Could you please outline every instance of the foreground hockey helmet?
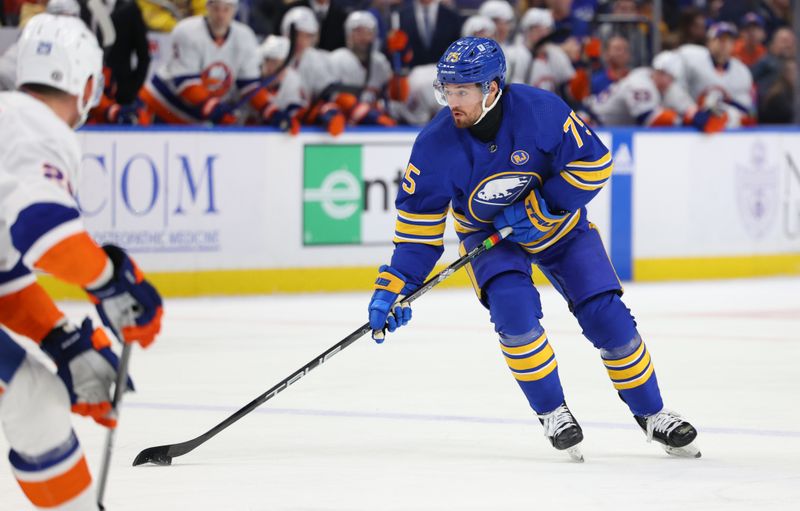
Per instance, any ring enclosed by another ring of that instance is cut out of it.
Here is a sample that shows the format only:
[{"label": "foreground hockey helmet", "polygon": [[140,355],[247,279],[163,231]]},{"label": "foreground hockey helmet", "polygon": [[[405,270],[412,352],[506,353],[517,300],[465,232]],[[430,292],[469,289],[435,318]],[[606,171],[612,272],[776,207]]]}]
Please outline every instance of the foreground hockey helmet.
[{"label": "foreground hockey helmet", "polygon": [[[102,60],[103,54],[94,35],[79,18],[42,13],[32,17],[23,30],[18,42],[17,78],[16,83],[17,88],[27,84],[45,85],[60,90],[76,97],[80,118],[78,126],[85,122],[89,110],[98,103],[103,90]],[[84,102],[84,91],[87,81],[93,77],[92,90],[88,100]]]},{"label": "foreground hockey helmet", "polygon": [[481,32],[485,32],[488,36],[493,37],[496,33],[496,27],[494,22],[488,17],[480,15],[474,15],[467,18],[462,27],[462,37],[473,36]]},{"label": "foreground hockey helmet", "polygon": [[481,85],[484,94],[488,94],[491,81],[497,81],[500,89],[505,86],[506,62],[502,49],[496,41],[490,39],[474,37],[462,37],[450,45],[440,59],[437,65],[437,83],[441,85],[454,84],[477,83]]},{"label": "foreground hockey helmet", "polygon": [[352,31],[359,27],[368,29],[377,34],[377,21],[374,15],[368,11],[360,10],[362,11],[355,11],[349,14],[344,24],[345,34],[349,36]]},{"label": "foreground hockey helmet", "polygon": [[281,23],[281,35],[290,37],[291,27],[294,24],[295,30],[311,34],[317,34],[319,31],[319,23],[312,9],[305,6],[297,6],[288,10]]}]

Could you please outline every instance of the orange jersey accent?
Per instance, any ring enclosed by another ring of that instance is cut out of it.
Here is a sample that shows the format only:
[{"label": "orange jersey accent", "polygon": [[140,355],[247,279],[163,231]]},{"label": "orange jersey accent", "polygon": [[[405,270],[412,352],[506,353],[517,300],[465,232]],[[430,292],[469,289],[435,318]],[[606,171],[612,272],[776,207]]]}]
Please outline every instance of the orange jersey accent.
[{"label": "orange jersey accent", "polygon": [[674,110],[668,109],[661,109],[651,119],[648,124],[650,126],[675,126],[677,122],[678,118],[677,114]]},{"label": "orange jersey accent", "polygon": [[84,456],[82,456],[77,463],[65,472],[48,480],[32,482],[18,479],[19,485],[32,504],[41,508],[49,508],[59,506],[79,495],[91,485],[91,476]]},{"label": "orange jersey accent", "polygon": [[19,291],[5,296],[0,296],[0,323],[17,333],[39,342],[51,331],[64,316],[44,289],[36,282]]},{"label": "orange jersey accent", "polygon": [[35,267],[51,274],[56,277],[69,283],[85,287],[99,278],[109,261],[105,253],[87,233],[84,231],[68,237],[60,241],[43,254],[39,260],[34,263]]}]

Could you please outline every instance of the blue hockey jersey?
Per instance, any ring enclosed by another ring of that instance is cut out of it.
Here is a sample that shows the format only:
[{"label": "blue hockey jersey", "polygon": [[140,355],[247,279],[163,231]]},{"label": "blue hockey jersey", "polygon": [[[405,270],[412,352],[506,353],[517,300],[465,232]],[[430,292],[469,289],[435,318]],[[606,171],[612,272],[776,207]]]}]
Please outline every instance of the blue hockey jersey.
[{"label": "blue hockey jersey", "polygon": [[493,218],[504,208],[526,197],[533,188],[538,188],[551,211],[569,212],[569,216],[555,229],[534,243],[522,247],[532,254],[542,252],[556,243],[581,222],[586,222],[585,206],[608,180],[613,166],[610,152],[598,138],[562,100],[550,92],[519,84],[507,86],[501,98],[502,119],[494,141],[482,142],[467,129],[455,128],[449,108],[445,108],[418,134],[396,201],[397,217],[394,241],[396,245],[391,264],[414,284],[421,284],[443,252],[443,238],[447,213],[452,213],[456,230],[460,238],[479,231],[494,233]]}]

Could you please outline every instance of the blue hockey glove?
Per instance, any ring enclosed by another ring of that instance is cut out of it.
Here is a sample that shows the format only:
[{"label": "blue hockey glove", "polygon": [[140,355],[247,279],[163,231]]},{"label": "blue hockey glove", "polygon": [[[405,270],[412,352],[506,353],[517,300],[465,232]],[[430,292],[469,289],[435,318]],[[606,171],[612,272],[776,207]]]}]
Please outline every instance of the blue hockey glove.
[{"label": "blue hockey glove", "polygon": [[504,208],[495,218],[493,223],[497,230],[507,227],[511,227],[513,231],[507,238],[512,241],[523,244],[533,243],[560,225],[567,216],[567,212],[554,213],[549,210],[538,189],[534,189],[525,199]]},{"label": "blue hockey glove", "polygon": [[410,321],[412,314],[411,307],[407,304],[401,305],[397,302],[403,298],[407,293],[413,291],[406,283],[406,278],[398,271],[387,265],[382,265],[379,269],[379,273],[374,286],[375,290],[370,301],[368,309],[370,326],[373,330],[372,337],[378,344],[382,343],[385,337],[385,331],[393,332]]},{"label": "blue hockey glove", "polygon": [[86,290],[95,305],[103,324],[120,334],[126,342],[138,342],[142,347],[146,347],[153,342],[161,327],[161,320],[163,313],[162,299],[156,290],[144,277],[143,273],[122,249],[113,245],[104,245],[103,249],[109,257],[113,265],[113,274],[110,280],[100,287]]},{"label": "blue hockey glove", "polygon": [[[91,417],[100,424],[110,428],[116,427],[117,419],[112,415],[111,398],[111,389],[116,380],[119,360],[110,348],[111,342],[103,330],[94,328],[90,319],[86,318],[79,328],[67,323],[52,330],[41,342],[41,347],[55,362],[58,375],[64,383],[68,391],[73,413]],[[133,382],[128,378],[128,389],[133,390]]]}]

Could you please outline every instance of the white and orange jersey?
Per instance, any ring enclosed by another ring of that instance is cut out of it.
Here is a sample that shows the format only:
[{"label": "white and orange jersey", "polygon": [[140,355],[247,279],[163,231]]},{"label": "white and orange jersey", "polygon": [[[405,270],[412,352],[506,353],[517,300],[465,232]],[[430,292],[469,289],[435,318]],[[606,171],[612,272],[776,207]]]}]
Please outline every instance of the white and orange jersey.
[{"label": "white and orange jersey", "polygon": [[292,106],[307,107],[309,102],[309,94],[299,74],[296,70],[288,67],[283,70],[283,76],[277,88],[271,88],[272,96],[270,100],[271,105],[280,110],[284,110]]},{"label": "white and orange jersey", "polygon": [[519,82],[556,93],[562,85],[570,81],[575,75],[575,70],[568,56],[560,46],[548,43],[538,50],[534,59],[528,52],[528,59],[518,72]]},{"label": "white and orange jersey", "polygon": [[683,62],[683,83],[695,102],[702,104],[704,98],[714,91],[721,93],[726,104],[734,107],[745,114],[752,114],[754,109],[752,76],[749,70],[740,60],[733,58],[722,69],[715,66],[709,50],[703,46],[686,44],[680,47],[677,51]]},{"label": "white and orange jersey", "polygon": [[24,92],[2,92],[0,96],[0,136],[3,140],[0,150],[0,324],[39,342],[63,315],[39,286],[32,272],[34,268],[50,273],[69,283],[89,287],[110,278],[113,268],[105,253],[89,236],[85,229],[75,197],[81,162],[80,146],[74,131],[45,104]]},{"label": "white and orange jersey", "polygon": [[506,58],[507,69],[506,76],[507,78],[506,83],[522,83],[524,71],[530,61],[530,51],[524,45],[517,43],[504,43],[500,45]]},{"label": "white and orange jersey", "polygon": [[330,61],[336,81],[345,86],[362,88],[366,91],[370,91],[373,95],[373,99],[378,97],[387,85],[392,76],[392,70],[388,60],[381,52],[373,51],[370,56],[369,71],[350,48],[343,47],[335,50],[330,54]]},{"label": "white and orange jersey", "polygon": [[660,110],[662,101],[661,95],[651,77],[652,70],[648,68],[637,68],[632,71],[624,78],[612,84],[599,94],[590,96],[587,100],[587,104],[593,113],[603,125],[650,125],[650,118]]},{"label": "white and orange jersey", "polygon": [[[0,136],[3,140],[0,150],[0,271],[9,271],[22,259],[29,268],[49,248],[65,236],[84,230],[74,196],[75,186],[78,181],[81,161],[79,143],[73,130],[40,101],[22,92],[0,92]],[[34,216],[20,215],[24,211],[39,207],[41,213]],[[20,241],[23,232],[47,234],[47,237],[27,236],[24,242]],[[53,220],[49,225],[31,225],[49,217]],[[57,206],[59,213],[49,214],[48,205]],[[11,244],[12,230],[15,236]]]},{"label": "white and orange jersey", "polygon": [[147,83],[142,94],[144,101],[161,117],[168,122],[183,124],[203,121],[199,108],[212,97],[224,101],[235,101],[241,94],[245,94],[258,84],[260,77],[260,60],[257,41],[252,29],[240,22],[233,21],[225,38],[215,39],[204,16],[193,16],[178,23],[172,33],[172,54]]},{"label": "white and orange jersey", "polygon": [[391,102],[391,113],[397,118],[408,124],[420,126],[427,124],[443,107],[436,100],[433,85],[437,77],[437,71],[436,64],[416,65],[408,75],[409,94],[406,102]]},{"label": "white and orange jersey", "polygon": [[330,85],[336,81],[336,75],[331,62],[331,53],[314,47],[305,49],[299,57],[293,57],[290,66],[296,70],[299,74],[303,83],[310,94],[312,100],[317,100],[322,92]]}]

